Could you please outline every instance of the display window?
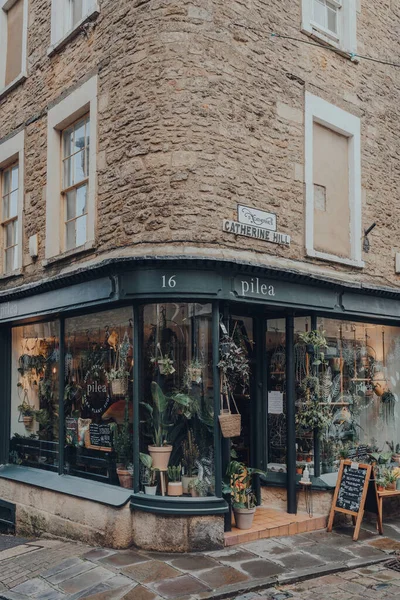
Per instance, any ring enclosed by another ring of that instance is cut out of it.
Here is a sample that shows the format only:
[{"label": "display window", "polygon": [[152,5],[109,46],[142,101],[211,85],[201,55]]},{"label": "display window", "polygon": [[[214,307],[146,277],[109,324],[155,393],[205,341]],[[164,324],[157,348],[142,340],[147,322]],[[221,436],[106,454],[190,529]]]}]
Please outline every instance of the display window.
[{"label": "display window", "polygon": [[140,482],[142,491],[149,495],[153,494],[175,496],[190,495],[196,498],[214,494],[214,419],[213,396],[212,341],[212,304],[184,303],[169,303],[164,304],[150,304],[142,307],[140,313],[141,328],[143,332],[141,389],[140,395]]},{"label": "display window", "polygon": [[9,459],[11,463],[31,466],[48,470],[57,471],[59,466],[59,361],[60,354],[58,321],[46,322],[12,328],[11,419],[10,426],[11,435]]}]

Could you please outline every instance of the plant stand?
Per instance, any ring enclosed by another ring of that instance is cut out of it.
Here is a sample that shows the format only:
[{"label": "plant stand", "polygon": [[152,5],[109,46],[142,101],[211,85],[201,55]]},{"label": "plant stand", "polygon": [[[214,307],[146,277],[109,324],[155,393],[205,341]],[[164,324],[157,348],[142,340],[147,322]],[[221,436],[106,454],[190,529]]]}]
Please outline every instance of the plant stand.
[{"label": "plant stand", "polygon": [[166,475],[167,469],[163,470],[159,470],[160,479],[161,495],[164,496],[166,495]]},{"label": "plant stand", "polygon": [[[301,481],[299,483],[301,487],[299,493],[303,490],[304,494],[306,510],[306,511],[311,519],[313,516],[313,505],[312,486],[312,482],[307,482],[299,480]],[[298,506],[298,502],[297,500],[297,504]]]}]

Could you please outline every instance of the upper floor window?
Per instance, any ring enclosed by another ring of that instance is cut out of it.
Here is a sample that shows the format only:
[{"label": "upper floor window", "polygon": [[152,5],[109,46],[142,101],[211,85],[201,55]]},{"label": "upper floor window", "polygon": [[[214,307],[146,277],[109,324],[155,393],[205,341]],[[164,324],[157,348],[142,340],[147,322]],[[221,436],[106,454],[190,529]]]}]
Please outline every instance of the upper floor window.
[{"label": "upper floor window", "polygon": [[65,130],[62,135],[63,141],[63,188],[62,193],[64,201],[66,251],[82,245],[87,241],[87,202],[89,179],[90,117],[88,115]]},{"label": "upper floor window", "polygon": [[361,252],[361,162],[360,139],[360,119],[353,115],[311,94],[306,93],[305,142],[306,223],[306,248],[308,256],[358,267],[363,267]]},{"label": "upper floor window", "polygon": [[356,0],[302,0],[302,31],[307,34],[346,53],[351,54],[356,52]]},{"label": "upper floor window", "polygon": [[0,91],[7,89],[24,77],[25,77],[26,65],[27,21],[27,9],[28,5],[27,0],[0,0]]},{"label": "upper floor window", "polygon": [[16,163],[3,170],[2,175],[2,212],[3,246],[4,256],[3,261],[5,273],[10,273],[18,268],[18,199],[19,177],[19,165]]},{"label": "upper floor window", "polygon": [[97,125],[97,76],[94,76],[52,107],[48,113],[47,178],[46,222],[46,259],[51,259],[69,251],[80,250],[87,250],[93,247],[95,234]]},{"label": "upper floor window", "polygon": [[52,46],[56,46],[72,33],[76,29],[87,19],[98,13],[99,9],[97,0],[52,0],[52,25],[51,42]]}]

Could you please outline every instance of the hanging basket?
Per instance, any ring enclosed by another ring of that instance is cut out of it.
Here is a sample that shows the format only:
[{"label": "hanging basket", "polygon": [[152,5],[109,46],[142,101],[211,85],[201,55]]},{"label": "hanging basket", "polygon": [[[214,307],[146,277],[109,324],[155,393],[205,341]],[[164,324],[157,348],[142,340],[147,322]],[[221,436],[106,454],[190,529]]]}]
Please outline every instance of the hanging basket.
[{"label": "hanging basket", "polygon": [[127,383],[128,383],[126,378],[116,378],[118,379],[114,379],[111,383],[111,389],[113,396],[122,396],[126,394],[127,390]]},{"label": "hanging basket", "polygon": [[[239,412],[233,395],[227,390],[226,385],[224,386],[221,378],[220,394],[221,404],[221,408],[219,417],[219,421],[223,437],[228,438],[240,436],[241,430],[241,415]],[[229,396],[230,394],[237,413],[232,413]],[[226,403],[226,409],[224,406]]]}]

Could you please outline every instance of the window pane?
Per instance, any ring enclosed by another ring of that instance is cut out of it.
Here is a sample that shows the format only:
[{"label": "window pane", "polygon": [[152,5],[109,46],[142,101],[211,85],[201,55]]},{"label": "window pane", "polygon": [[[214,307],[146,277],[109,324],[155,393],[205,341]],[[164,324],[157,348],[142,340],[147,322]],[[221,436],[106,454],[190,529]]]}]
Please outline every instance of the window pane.
[{"label": "window pane", "polygon": [[12,328],[12,370],[11,393],[11,425],[10,462],[58,472],[58,441],[59,419],[58,400],[59,346],[58,323],[49,322]]},{"label": "window pane", "polygon": [[314,20],[320,25],[324,27],[326,26],[326,8],[325,3],[320,1],[321,0],[314,0]]},{"label": "window pane", "polygon": [[71,0],[72,4],[72,26],[75,26],[82,18],[82,0]]},{"label": "window pane", "polygon": [[72,190],[66,194],[66,220],[68,221],[76,217],[76,190]]},{"label": "window pane", "polygon": [[14,222],[12,222],[7,224],[5,228],[6,232],[6,236],[5,245],[7,247],[13,246],[16,242],[16,226],[14,226]]},{"label": "window pane", "polygon": [[63,158],[67,157],[71,155],[73,151],[73,128],[72,128],[65,130],[63,134],[63,153],[64,151]]},{"label": "window pane", "polygon": [[332,9],[328,7],[327,10],[327,28],[332,32],[336,34],[337,32],[337,10],[334,6]]},{"label": "window pane", "polygon": [[17,245],[15,246],[14,247],[14,253],[13,270],[19,269],[18,268],[18,245]]},{"label": "window pane", "polygon": [[9,205],[10,197],[11,196],[7,195],[3,197],[3,210],[2,219],[3,221],[8,219],[9,217]]},{"label": "window pane", "polygon": [[90,117],[88,117],[86,121],[86,145],[89,146],[90,144]]},{"label": "window pane", "polygon": [[19,170],[18,165],[14,165],[16,166],[12,167],[11,176],[11,190],[17,190],[18,188],[18,172]]},{"label": "window pane", "polygon": [[9,209],[8,218],[12,217],[17,216],[18,206],[18,191],[14,191],[10,194],[9,199]]},{"label": "window pane", "polygon": [[73,159],[74,169],[74,183],[77,183],[81,181],[85,178],[84,161],[84,150],[81,151],[74,155]]},{"label": "window pane", "polygon": [[6,13],[7,29],[7,40],[5,72],[5,85],[7,85],[16,79],[22,70],[22,58],[23,36],[23,0],[17,0]]},{"label": "window pane", "polygon": [[66,250],[68,250],[72,249],[76,247],[75,240],[75,221],[71,221],[67,223],[66,224]]},{"label": "window pane", "polygon": [[87,218],[88,217],[84,216],[76,219],[76,246],[78,246],[83,245],[86,241],[86,230]]},{"label": "window pane", "polygon": [[118,485],[117,463],[122,468],[121,481],[125,480],[127,487],[132,487],[133,439],[132,371],[133,357],[133,344],[132,311],[129,307],[66,319],[65,328],[65,472],[77,476]]},{"label": "window pane", "polygon": [[80,187],[76,190],[76,216],[84,215],[86,212],[87,186],[85,185]]},{"label": "window pane", "polygon": [[5,170],[3,174],[3,195],[5,195],[9,193],[10,191],[10,181],[11,177],[10,170]]},{"label": "window pane", "polygon": [[75,131],[75,140],[73,152],[75,153],[76,152],[83,149],[85,144],[85,123],[83,120],[81,123],[77,124]]},{"label": "window pane", "polygon": [[[144,491],[150,493],[149,488],[155,485],[158,493],[161,494],[160,477],[154,469],[160,467],[159,456],[163,456],[165,466],[174,467],[179,482],[183,473],[181,493],[205,496],[214,492],[213,393],[212,360],[212,310],[210,304],[185,303],[147,304],[140,313],[144,333],[141,345],[143,354],[142,369],[142,387],[140,396],[143,400],[140,407],[140,451],[148,457],[141,465],[140,472],[141,487]],[[152,415],[158,413],[151,410],[160,406],[160,398],[165,398],[159,426]],[[162,449],[163,442],[167,442],[167,446]]]},{"label": "window pane", "polygon": [[12,247],[5,251],[5,272],[8,273],[12,272],[14,268],[14,247]]},{"label": "window pane", "polygon": [[64,162],[64,180],[63,187],[64,189],[70,187],[74,183],[73,179],[72,166],[72,159],[66,159]]}]

